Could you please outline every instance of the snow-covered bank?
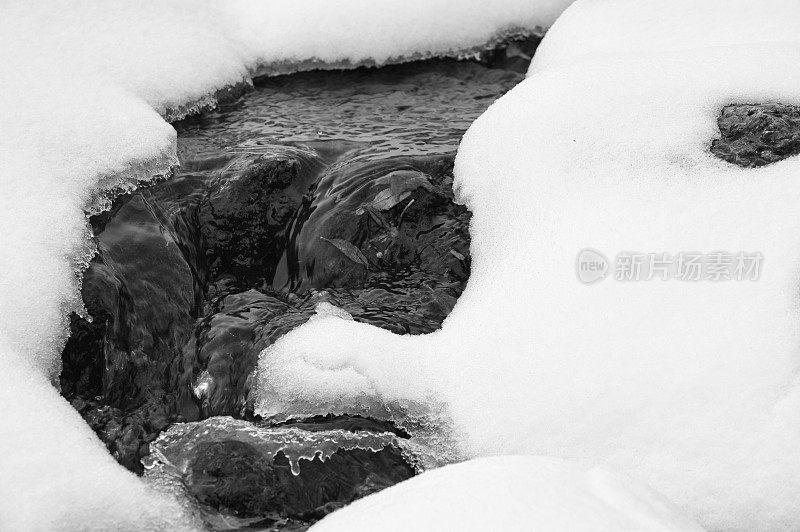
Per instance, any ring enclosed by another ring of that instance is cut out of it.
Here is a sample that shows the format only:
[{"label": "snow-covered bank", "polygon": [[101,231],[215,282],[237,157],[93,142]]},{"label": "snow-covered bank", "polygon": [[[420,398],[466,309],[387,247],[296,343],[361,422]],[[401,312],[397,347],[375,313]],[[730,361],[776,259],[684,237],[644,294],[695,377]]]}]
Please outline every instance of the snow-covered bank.
[{"label": "snow-covered bank", "polygon": [[[743,169],[714,158],[707,149],[718,134],[716,118],[727,103],[800,102],[800,77],[795,66],[800,58],[800,4],[792,0],[754,4],[747,2],[586,1],[575,4],[547,35],[527,80],[492,106],[465,135],[456,164],[457,191],[472,211],[472,272],[468,287],[439,333],[423,337],[400,337],[329,315],[292,331],[262,354],[260,411],[265,415],[381,407],[396,408],[436,398],[444,402],[465,456],[517,453],[558,456],[588,464],[603,464],[650,484],[707,527],[720,530],[796,530],[800,496],[800,387],[800,317],[797,290],[800,279],[799,158],[793,157],[759,169]],[[579,282],[575,270],[578,253],[589,246],[614,257],[621,253],[759,252],[765,259],[758,281],[659,281],[621,282],[611,278],[590,287]]]},{"label": "snow-covered bank", "polygon": [[77,412],[59,396],[58,392],[42,373],[17,357],[13,351],[4,346],[0,349],[3,377],[7,382],[0,390],[3,429],[0,444],[0,469],[3,473],[2,508],[0,515],[0,530],[121,530],[134,532],[144,530],[183,531],[193,529],[191,517],[185,515],[174,501],[150,489],[136,477],[121,468],[111,456]]},{"label": "snow-covered bank", "polygon": [[599,468],[588,470],[558,459],[529,456],[503,456],[476,459],[434,470],[356,502],[327,518],[312,528],[314,532],[337,531],[353,532],[427,530],[480,530],[525,531],[616,532],[622,530],[653,531],[698,531],[702,529],[647,487]]},{"label": "snow-covered bank", "polygon": [[[741,45],[752,43],[797,43],[798,33],[795,24],[798,6],[795,2],[770,0],[759,3],[736,2],[728,4],[716,2],[690,2],[683,0],[677,2],[649,3],[644,7],[636,0],[616,0],[612,2],[579,2],[573,5],[561,16],[548,37],[537,50],[536,56],[529,70],[529,75],[552,66],[562,66],[568,63],[589,62],[617,57],[651,56],[666,52],[686,52],[692,49]],[[732,61],[736,55],[728,55]]]},{"label": "snow-covered bank", "polygon": [[569,0],[375,2],[366,0],[277,2],[234,1],[54,2],[6,1],[0,7],[0,182],[3,188],[0,204],[4,222],[0,255],[0,371],[9,381],[2,389],[0,443],[0,530],[175,528],[183,520],[177,507],[168,501],[156,502],[132,476],[116,465],[73,411],[47,384],[58,376],[60,351],[67,333],[67,313],[81,307],[76,270],[91,254],[84,211],[97,205],[98,189],[129,186],[168,172],[175,159],[175,131],[163,120],[212,102],[211,93],[244,82],[261,66],[315,61],[350,64],[368,61],[376,64],[416,54],[450,54],[481,45],[503,31],[519,27],[532,31],[549,26]]}]

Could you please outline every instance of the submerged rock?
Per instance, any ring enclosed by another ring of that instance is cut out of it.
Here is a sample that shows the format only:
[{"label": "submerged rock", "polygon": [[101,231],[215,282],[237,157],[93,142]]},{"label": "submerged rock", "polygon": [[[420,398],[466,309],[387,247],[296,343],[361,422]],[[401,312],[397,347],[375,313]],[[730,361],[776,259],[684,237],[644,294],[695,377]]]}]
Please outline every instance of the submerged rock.
[{"label": "submerged rock", "polygon": [[317,186],[316,198],[310,206],[307,219],[299,226],[286,258],[273,283],[276,288],[288,288],[294,291],[305,288],[343,288],[367,286],[387,273],[394,278],[403,279],[419,274],[438,283],[464,283],[468,276],[469,214],[465,207],[455,204],[452,191],[452,156],[404,157],[349,164],[324,175]]},{"label": "submerged rock", "polygon": [[274,469],[270,461],[256,451],[251,445],[234,440],[203,442],[190,468],[188,486],[191,493],[199,502],[220,510],[231,510],[234,514],[250,517],[278,510],[283,507],[283,494],[278,488],[278,483]]},{"label": "submerged rock", "polygon": [[237,157],[220,174],[210,187],[199,209],[199,225],[211,276],[215,277],[224,272],[240,278],[271,278],[282,255],[291,221],[302,204],[308,199],[309,189],[319,175],[323,163],[317,158],[299,151],[295,153],[282,153]]},{"label": "submerged rock", "polygon": [[307,522],[314,521],[349,502],[414,476],[414,470],[408,462],[400,440],[394,432],[378,430],[368,422],[361,424],[339,419],[322,419],[316,424],[303,423],[269,427],[225,417],[214,417],[201,422],[174,425],[152,444],[152,453],[147,459],[147,477],[151,482],[172,484],[190,504],[199,505],[205,520],[213,527],[220,517],[244,525],[267,519],[276,522],[285,519]]},{"label": "submerged rock", "polygon": [[718,157],[730,163],[749,168],[767,165],[800,153],[800,107],[781,103],[764,103],[760,104],[737,104],[724,107],[718,119],[721,136],[712,142],[711,152]]},{"label": "submerged rock", "polygon": [[335,168],[326,164],[331,154],[288,147],[267,157],[247,154],[217,160],[200,175],[192,171],[119,200],[112,212],[94,221],[99,251],[86,274],[82,295],[93,321],[73,317],[73,335],[64,352],[63,389],[120,462],[137,472],[147,443],[171,422],[247,413],[251,379],[260,352],[282,335],[308,320],[322,301],[342,308],[357,320],[401,333],[421,334],[436,330],[455,304],[469,276],[469,212],[454,203],[452,188],[452,156],[387,158],[375,161],[339,161]]}]

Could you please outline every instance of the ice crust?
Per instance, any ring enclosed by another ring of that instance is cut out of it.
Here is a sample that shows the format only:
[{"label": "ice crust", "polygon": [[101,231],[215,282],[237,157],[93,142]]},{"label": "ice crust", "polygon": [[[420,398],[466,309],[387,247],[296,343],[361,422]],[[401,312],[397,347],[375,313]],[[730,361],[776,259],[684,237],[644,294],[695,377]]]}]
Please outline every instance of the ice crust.
[{"label": "ice crust", "polygon": [[616,532],[622,530],[651,531],[701,531],[701,527],[684,516],[670,503],[644,485],[600,468],[586,469],[573,463],[551,458],[531,456],[503,456],[476,459],[430,471],[360,500],[330,515],[312,528],[314,532],[351,532],[427,530],[501,530],[505,532],[526,531]]},{"label": "ice crust", "polygon": [[[459,149],[455,171],[457,196],[472,210],[471,281],[440,332],[425,336],[406,337],[336,317],[321,317],[289,333],[262,353],[259,412],[293,411],[367,410],[383,416],[388,405],[438,404],[461,457],[507,454],[547,455],[610,468],[650,484],[706,528],[714,530],[795,530],[800,509],[800,312],[797,288],[800,283],[800,158],[793,157],[759,169],[743,169],[713,157],[707,148],[718,133],[716,119],[725,104],[767,102],[800,103],[800,3],[791,0],[679,2],[589,0],[576,2],[547,34],[525,81],[495,103],[467,132]],[[612,257],[621,252],[760,252],[765,259],[758,282],[605,281],[588,287],[576,279],[575,259],[584,248],[595,248]],[[377,502],[368,513],[378,515],[387,507]]]},{"label": "ice crust", "polygon": [[324,462],[337,451],[359,449],[377,452],[388,446],[402,447],[400,441],[393,433],[354,432],[340,429],[314,432],[292,427],[269,428],[256,426],[248,422],[227,417],[216,417],[201,421],[173,425],[151,444],[150,468],[158,461],[183,475],[187,472],[197,444],[217,441],[234,440],[250,444],[270,460],[280,452],[289,460],[291,471],[295,476],[300,474],[300,460],[312,461],[317,457]]},{"label": "ice crust", "polygon": [[0,257],[0,369],[6,384],[0,388],[2,428],[0,432],[0,530],[179,529],[189,522],[170,498],[151,494],[136,478],[117,466],[96,438],[53,387],[60,370],[60,353],[67,334],[69,312],[83,309],[79,294],[80,269],[94,253],[85,215],[105,207],[113,195],[147,181],[168,175],[176,160],[176,131],[166,122],[215,103],[215,94],[226,88],[250,84],[250,75],[327,64],[381,64],[409,57],[468,53],[506,31],[538,32],[551,24],[568,0],[422,1],[312,0],[297,2],[146,0],[140,2],[73,0],[63,2],[10,0],[0,4],[0,145],[0,210],[4,219]]}]

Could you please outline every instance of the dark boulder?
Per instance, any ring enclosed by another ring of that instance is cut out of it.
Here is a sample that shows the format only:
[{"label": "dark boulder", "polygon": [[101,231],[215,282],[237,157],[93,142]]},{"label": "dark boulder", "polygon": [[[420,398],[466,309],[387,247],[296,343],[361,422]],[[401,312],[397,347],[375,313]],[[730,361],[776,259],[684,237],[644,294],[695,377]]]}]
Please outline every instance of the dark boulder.
[{"label": "dark boulder", "polygon": [[800,107],[778,103],[764,103],[760,104],[735,104],[724,107],[718,119],[721,137],[712,141],[711,151],[714,155],[730,163],[749,168],[767,165],[800,153]]},{"label": "dark boulder", "polygon": [[201,202],[199,210],[199,225],[207,261],[212,278],[227,273],[239,278],[271,279],[285,247],[292,219],[308,196],[309,189],[323,166],[319,159],[299,152],[295,154],[283,150],[271,155],[245,156],[237,157],[220,172],[220,177],[211,184],[206,198]]},{"label": "dark boulder", "polygon": [[191,465],[191,474],[187,484],[190,493],[200,502],[219,510],[228,510],[237,515],[250,517],[281,509],[284,505],[281,491],[277,489],[277,477],[270,461],[246,443],[232,440],[201,443],[195,460]]}]

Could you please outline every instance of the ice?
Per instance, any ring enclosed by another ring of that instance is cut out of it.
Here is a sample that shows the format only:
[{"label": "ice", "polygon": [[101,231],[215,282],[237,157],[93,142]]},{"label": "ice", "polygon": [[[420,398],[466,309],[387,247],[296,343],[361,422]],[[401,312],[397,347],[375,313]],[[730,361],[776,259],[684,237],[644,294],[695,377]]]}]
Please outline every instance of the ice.
[{"label": "ice", "polygon": [[281,453],[288,459],[292,473],[296,476],[300,474],[300,460],[312,461],[317,457],[324,462],[337,451],[359,449],[377,452],[388,446],[402,447],[402,442],[391,432],[374,433],[365,431],[355,432],[340,429],[314,432],[288,426],[275,428],[261,427],[248,422],[223,416],[210,418],[202,421],[176,424],[160,435],[151,445],[152,456],[148,465],[152,468],[157,461],[176,473],[186,474],[198,445],[215,441],[237,441],[250,444],[270,459]]},{"label": "ice", "polygon": [[[399,341],[408,353],[425,349],[427,337],[395,335],[386,330],[356,322],[344,311],[326,302],[318,304],[315,315],[307,323],[311,326],[287,333],[261,355],[257,370],[255,411],[269,421],[280,422],[293,418],[311,417],[320,413],[345,414],[365,414],[374,418],[387,419],[415,434],[411,444],[422,468],[434,467],[460,458],[451,422],[435,383],[431,382],[422,359],[403,357],[403,368],[398,368],[397,350]],[[304,330],[313,330],[313,334],[305,335]]]},{"label": "ice", "polygon": [[600,468],[586,469],[575,464],[552,458],[528,456],[502,456],[477,459],[431,471],[358,501],[330,515],[311,529],[315,532],[355,531],[460,530],[502,530],[507,532],[537,530],[558,531],[562,530],[594,532],[627,530],[650,531],[702,531],[697,524],[684,517],[668,502],[646,486]]},{"label": "ice", "polygon": [[[263,513],[293,517],[301,516],[323,504],[341,504],[411,476],[416,459],[413,449],[392,432],[342,429],[336,421],[325,425],[287,425],[270,427],[229,417],[214,417],[198,422],[173,424],[150,444],[150,455],[144,459],[146,482],[172,494],[199,520],[213,530],[239,529],[265,522]],[[298,479],[287,478],[289,472]]]},{"label": "ice", "polygon": [[61,348],[66,337],[69,311],[80,311],[79,272],[93,252],[85,215],[107,206],[111,195],[142,182],[166,176],[176,161],[176,131],[165,121],[214,104],[217,91],[249,84],[252,73],[288,71],[304,66],[376,64],[431,55],[457,55],[470,52],[504,32],[542,32],[569,2],[561,0],[468,1],[340,1],[309,0],[298,2],[147,0],[141,2],[70,0],[64,2],[9,0],[0,5],[0,162],[2,241],[0,252],[0,373],[3,377],[0,440],[0,530],[102,529],[177,529],[184,520],[177,505],[144,489],[140,482],[116,465],[85,425],[49,383],[57,381]]},{"label": "ice", "polygon": [[[494,104],[465,134],[456,163],[456,191],[472,212],[471,281],[442,330],[429,336],[401,337],[362,324],[325,317],[294,330],[262,353],[259,410],[263,414],[363,410],[403,421],[398,406],[441,405],[429,417],[457,443],[460,458],[500,454],[548,455],[610,468],[648,483],[711,530],[783,530],[796,528],[800,507],[800,387],[800,310],[797,287],[800,282],[800,160],[797,156],[759,169],[743,169],[715,158],[707,150],[718,133],[716,119],[725,104],[768,102],[799,104],[800,3],[784,0],[757,5],[743,2],[578,1],[547,35],[528,79]],[[621,252],[742,252],[763,254],[764,261],[758,281],[602,281],[587,287],[576,279],[575,258],[588,247],[614,257]]]}]

